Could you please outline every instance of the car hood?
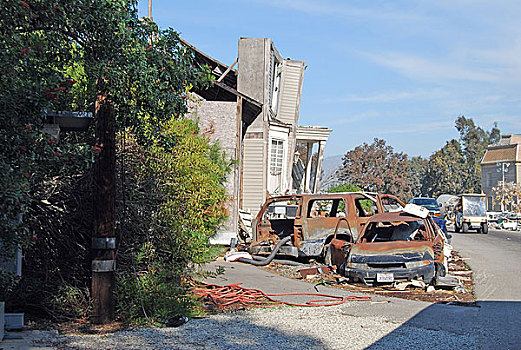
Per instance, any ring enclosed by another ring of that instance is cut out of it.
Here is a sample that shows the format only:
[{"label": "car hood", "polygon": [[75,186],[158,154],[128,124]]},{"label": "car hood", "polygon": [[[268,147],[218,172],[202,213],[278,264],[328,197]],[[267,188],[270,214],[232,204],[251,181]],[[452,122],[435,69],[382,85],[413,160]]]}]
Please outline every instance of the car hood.
[{"label": "car hood", "polygon": [[393,241],[389,242],[358,243],[353,246],[349,254],[349,261],[359,263],[384,262],[404,262],[422,260],[432,260],[434,255],[432,247],[432,242],[426,241]]}]

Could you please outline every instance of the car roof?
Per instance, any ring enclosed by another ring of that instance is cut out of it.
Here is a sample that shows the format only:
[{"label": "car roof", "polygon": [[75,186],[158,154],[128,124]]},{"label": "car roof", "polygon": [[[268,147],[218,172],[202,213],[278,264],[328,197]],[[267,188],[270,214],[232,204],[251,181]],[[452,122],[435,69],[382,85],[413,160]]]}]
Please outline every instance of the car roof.
[{"label": "car roof", "polygon": [[377,196],[380,194],[376,192],[355,191],[357,192],[345,192],[323,193],[318,193],[313,194],[309,193],[297,194],[291,194],[278,196],[274,196],[267,198],[270,199],[278,199],[299,198],[316,198],[316,199],[332,197],[336,197],[344,195],[351,195],[356,194],[373,196]]}]

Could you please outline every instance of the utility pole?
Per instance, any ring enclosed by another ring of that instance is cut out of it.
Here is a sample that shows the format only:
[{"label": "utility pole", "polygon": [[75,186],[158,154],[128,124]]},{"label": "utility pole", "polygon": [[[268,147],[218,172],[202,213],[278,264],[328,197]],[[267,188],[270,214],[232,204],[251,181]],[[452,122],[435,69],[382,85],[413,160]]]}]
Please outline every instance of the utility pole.
[{"label": "utility pole", "polygon": [[115,284],[115,176],[115,131],[114,110],[112,102],[101,92],[97,99],[95,108],[96,136],[96,145],[99,149],[94,166],[94,229],[92,239],[92,276],[93,322],[97,324],[106,324],[112,322],[114,318],[114,309],[113,292]]},{"label": "utility pole", "polygon": [[148,0],[148,16],[150,20],[153,20],[152,15],[152,0]]}]

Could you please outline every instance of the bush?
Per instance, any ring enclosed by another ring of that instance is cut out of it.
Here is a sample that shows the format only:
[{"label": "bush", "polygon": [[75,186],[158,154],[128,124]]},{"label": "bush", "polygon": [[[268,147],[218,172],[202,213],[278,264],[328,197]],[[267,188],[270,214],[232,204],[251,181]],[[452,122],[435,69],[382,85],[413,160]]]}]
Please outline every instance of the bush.
[{"label": "bush", "polygon": [[121,245],[119,250],[118,279],[116,292],[118,313],[128,320],[138,320],[147,315],[157,320],[162,320],[177,313],[190,314],[194,304],[193,299],[188,295],[184,281],[193,276],[192,264],[199,264],[208,260],[211,256],[208,238],[215,234],[218,226],[225,218],[224,204],[227,199],[223,185],[230,165],[217,145],[211,145],[206,136],[200,134],[197,125],[189,119],[177,120],[173,119],[163,124],[161,135],[149,148],[139,147],[132,135],[126,135],[124,157],[128,157],[126,180],[122,185],[126,190],[126,196],[121,202],[128,214],[121,226]]}]

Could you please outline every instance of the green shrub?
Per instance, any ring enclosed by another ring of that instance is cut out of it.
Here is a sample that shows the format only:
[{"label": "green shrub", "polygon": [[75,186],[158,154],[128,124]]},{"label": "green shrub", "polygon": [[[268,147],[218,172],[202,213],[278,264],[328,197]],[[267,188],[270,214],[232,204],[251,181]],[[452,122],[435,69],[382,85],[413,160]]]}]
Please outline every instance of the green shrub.
[{"label": "green shrub", "polygon": [[193,264],[205,263],[212,255],[208,240],[216,231],[225,218],[224,204],[227,199],[223,183],[231,165],[217,145],[212,145],[206,136],[200,134],[197,125],[189,119],[171,120],[163,124],[160,138],[155,140],[149,148],[138,146],[132,135],[126,135],[127,179],[127,194],[127,211],[135,214],[127,216],[128,222],[122,224],[122,238],[116,295],[119,314],[130,320],[138,321],[146,315],[156,320],[161,320],[176,314],[190,314],[196,304],[188,293],[184,282],[194,274]]}]

